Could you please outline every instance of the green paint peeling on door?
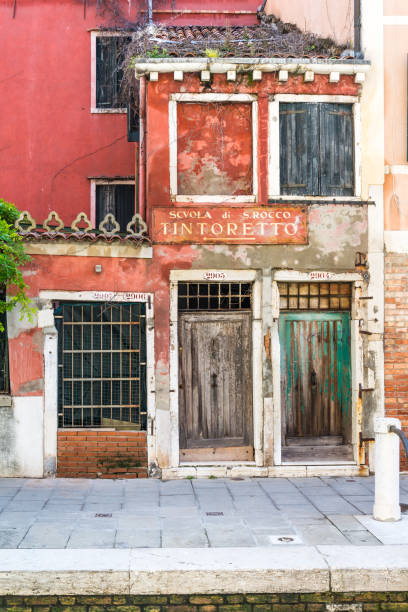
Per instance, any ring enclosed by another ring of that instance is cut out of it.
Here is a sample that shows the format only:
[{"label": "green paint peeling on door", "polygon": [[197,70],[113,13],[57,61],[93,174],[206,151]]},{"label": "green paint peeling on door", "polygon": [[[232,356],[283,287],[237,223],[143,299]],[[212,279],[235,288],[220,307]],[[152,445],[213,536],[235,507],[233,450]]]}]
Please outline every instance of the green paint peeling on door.
[{"label": "green paint peeling on door", "polygon": [[284,404],[286,436],[310,436],[315,437],[333,435],[347,437],[351,421],[351,375],[350,352],[350,312],[329,313],[307,312],[289,312],[281,315],[279,325],[281,356],[282,400]]}]

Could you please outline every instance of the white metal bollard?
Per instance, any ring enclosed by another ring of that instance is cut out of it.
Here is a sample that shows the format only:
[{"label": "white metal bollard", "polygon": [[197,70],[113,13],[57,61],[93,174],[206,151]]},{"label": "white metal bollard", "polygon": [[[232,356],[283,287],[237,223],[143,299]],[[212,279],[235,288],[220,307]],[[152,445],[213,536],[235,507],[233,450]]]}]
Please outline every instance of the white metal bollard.
[{"label": "white metal bollard", "polygon": [[389,431],[389,427],[393,425],[399,428],[401,427],[400,420],[393,418],[377,418],[374,425],[375,439],[375,499],[373,513],[373,519],[380,521],[398,521],[401,517],[401,513],[399,501],[399,491],[400,441],[397,435]]}]

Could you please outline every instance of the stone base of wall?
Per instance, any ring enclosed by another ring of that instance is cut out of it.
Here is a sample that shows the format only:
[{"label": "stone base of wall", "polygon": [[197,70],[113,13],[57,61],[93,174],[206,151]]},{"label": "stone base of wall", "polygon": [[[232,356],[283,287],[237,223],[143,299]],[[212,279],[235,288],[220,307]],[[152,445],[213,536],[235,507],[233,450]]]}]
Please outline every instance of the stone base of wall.
[{"label": "stone base of wall", "polygon": [[105,612],[195,612],[337,612],[408,611],[408,592],[363,592],[361,593],[254,594],[204,595],[142,595],[132,596],[114,595],[92,596],[12,596],[0,597],[0,611],[27,612]]},{"label": "stone base of wall", "polygon": [[147,478],[147,441],[146,432],[134,431],[122,431],[92,430],[80,429],[82,430],[58,430],[57,476],[71,478]]},{"label": "stone base of wall", "polygon": [[[385,382],[385,412],[386,416],[400,419],[403,429],[408,430],[408,305],[407,301],[408,291],[408,255],[402,254],[388,253],[385,257],[385,329],[384,352]],[[408,460],[402,451],[401,458],[401,470],[408,470]]]}]

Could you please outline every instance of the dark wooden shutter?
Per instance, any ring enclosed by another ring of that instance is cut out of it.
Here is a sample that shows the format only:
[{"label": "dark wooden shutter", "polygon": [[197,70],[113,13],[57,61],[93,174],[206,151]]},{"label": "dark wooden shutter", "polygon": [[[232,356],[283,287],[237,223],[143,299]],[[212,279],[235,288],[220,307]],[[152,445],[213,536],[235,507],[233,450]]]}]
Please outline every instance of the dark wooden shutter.
[{"label": "dark wooden shutter", "polygon": [[105,217],[109,213],[113,214],[115,218],[120,225],[120,232],[126,233],[126,226],[132,218],[135,213],[135,186],[132,184],[112,184],[96,185],[96,228],[99,229],[99,224]]},{"label": "dark wooden shutter", "polygon": [[127,109],[127,140],[130,142],[139,142],[139,121],[138,102],[137,106],[133,104],[128,104]]},{"label": "dark wooden shutter", "polygon": [[353,124],[353,109],[351,104],[321,103],[320,108],[320,195],[325,196],[354,196],[354,147]]},{"label": "dark wooden shutter", "polygon": [[304,103],[280,103],[280,182],[282,195],[318,195],[318,128],[318,104]]},{"label": "dark wooden shutter", "polygon": [[115,106],[116,88],[116,37],[110,37],[98,36],[96,39],[96,104],[97,108],[112,108]]},{"label": "dark wooden shutter", "polygon": [[121,185],[115,185],[115,217],[121,228],[121,232],[125,233],[127,225],[135,213],[135,185],[123,184]]}]

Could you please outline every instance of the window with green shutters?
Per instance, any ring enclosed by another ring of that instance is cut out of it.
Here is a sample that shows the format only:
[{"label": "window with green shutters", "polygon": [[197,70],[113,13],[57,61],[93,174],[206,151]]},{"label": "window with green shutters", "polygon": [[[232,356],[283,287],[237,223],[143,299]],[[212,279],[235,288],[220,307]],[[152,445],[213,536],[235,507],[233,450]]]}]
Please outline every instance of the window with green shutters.
[{"label": "window with green shutters", "polygon": [[354,196],[354,142],[353,105],[346,103],[279,103],[280,157],[280,195],[329,196]]}]

